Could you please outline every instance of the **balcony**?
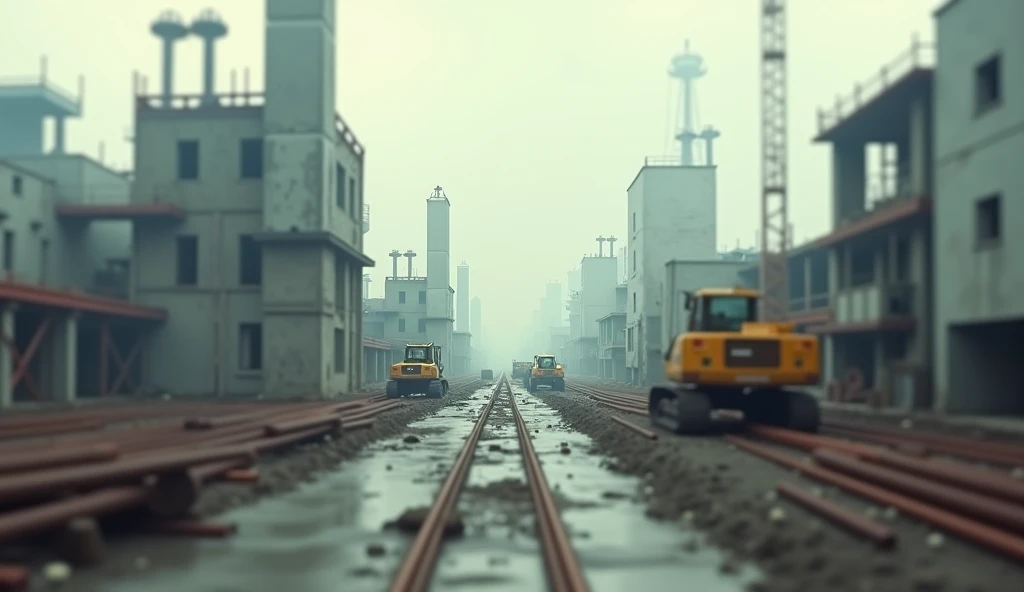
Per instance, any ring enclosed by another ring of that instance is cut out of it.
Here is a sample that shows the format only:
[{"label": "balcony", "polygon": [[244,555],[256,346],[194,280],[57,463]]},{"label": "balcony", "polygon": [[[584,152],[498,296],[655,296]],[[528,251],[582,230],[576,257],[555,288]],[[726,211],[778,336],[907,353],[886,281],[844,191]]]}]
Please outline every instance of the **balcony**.
[{"label": "balcony", "polygon": [[908,329],[913,327],[916,314],[914,307],[915,286],[908,281],[883,285],[866,285],[840,291],[835,298],[835,324],[839,326],[862,327],[866,329]]}]

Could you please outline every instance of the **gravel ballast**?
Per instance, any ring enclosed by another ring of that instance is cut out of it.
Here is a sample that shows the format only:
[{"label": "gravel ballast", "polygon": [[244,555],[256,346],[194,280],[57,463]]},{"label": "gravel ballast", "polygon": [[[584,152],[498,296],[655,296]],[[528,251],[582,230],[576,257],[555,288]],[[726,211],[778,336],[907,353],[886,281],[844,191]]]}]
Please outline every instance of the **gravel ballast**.
[{"label": "gravel ballast", "polygon": [[[659,440],[651,441],[609,419],[612,414],[648,428],[647,417],[619,414],[578,393],[542,393],[537,396],[559,412],[566,424],[592,437],[596,451],[611,457],[611,469],[645,479],[644,495],[650,516],[702,532],[704,542],[726,550],[731,555],[720,568],[726,572],[742,562],[756,562],[765,578],[751,588],[764,591],[937,592],[957,591],[970,592],[1024,590],[1024,568],[980,548],[935,531],[926,524],[902,517],[892,509],[877,507],[814,480],[804,478],[727,444],[719,437],[683,437],[659,430]],[[899,540],[893,550],[880,550],[784,500],[777,499],[773,489],[783,479],[891,526]]]}]

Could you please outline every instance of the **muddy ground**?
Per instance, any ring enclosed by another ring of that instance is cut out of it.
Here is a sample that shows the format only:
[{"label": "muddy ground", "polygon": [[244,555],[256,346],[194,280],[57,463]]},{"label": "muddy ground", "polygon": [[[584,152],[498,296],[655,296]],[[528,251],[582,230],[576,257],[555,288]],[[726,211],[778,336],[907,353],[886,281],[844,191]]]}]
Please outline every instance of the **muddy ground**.
[{"label": "muddy ground", "polygon": [[[608,419],[612,413],[646,427],[647,418],[616,413],[579,394],[542,392],[537,395],[559,412],[568,425],[592,437],[597,451],[613,458],[611,469],[642,477],[647,484],[643,492],[651,517],[695,527],[706,535],[705,542],[689,541],[688,547],[695,550],[703,543],[729,550],[731,556],[719,568],[728,572],[747,560],[757,563],[767,576],[750,589],[776,592],[826,590],[837,592],[987,592],[1024,590],[1024,569],[986,551],[934,531],[928,525],[902,517],[891,509],[876,507],[739,450],[715,437],[681,437],[661,431],[658,441],[650,441]],[[823,494],[827,498],[889,524],[899,536],[894,550],[880,550],[785,501],[778,500],[772,491],[780,480],[787,480]]]},{"label": "muddy ground", "polygon": [[275,495],[292,490],[302,482],[312,480],[317,472],[333,468],[345,460],[352,458],[366,445],[379,440],[394,437],[402,433],[407,425],[435,413],[442,407],[449,404],[459,404],[487,382],[474,381],[462,386],[454,386],[449,395],[441,399],[430,399],[423,397],[406,398],[403,407],[376,416],[372,427],[345,432],[337,439],[327,436],[320,440],[298,445],[284,451],[261,456],[256,465],[260,478],[257,484],[240,484],[224,482],[214,482],[206,486],[194,511],[201,516],[210,516],[254,501],[265,495]]}]

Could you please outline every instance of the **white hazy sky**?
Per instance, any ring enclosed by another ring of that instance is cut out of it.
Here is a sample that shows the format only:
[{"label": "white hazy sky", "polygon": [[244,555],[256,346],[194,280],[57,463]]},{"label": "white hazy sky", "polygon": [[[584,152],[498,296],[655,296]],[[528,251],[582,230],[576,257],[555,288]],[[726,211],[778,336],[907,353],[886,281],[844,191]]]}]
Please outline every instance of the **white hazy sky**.
[{"label": "white hazy sky", "polygon": [[[366,199],[370,205],[372,229],[365,244],[376,263],[370,295],[381,295],[391,249],[418,251],[417,268],[425,270],[425,197],[440,183],[452,201],[452,274],[463,259],[471,265],[471,293],[482,298],[484,323],[492,337],[502,333],[517,341],[549,278],[565,282],[566,271],[595,249],[597,235],[626,237],[625,191],[646,157],[674,153],[667,107],[676,95],[665,72],[686,39],[705,58],[709,73],[698,85],[700,125],[714,124],[723,134],[715,145],[719,192],[718,243],[751,245],[759,219],[760,169],[759,0],[338,0],[338,109],[368,149]],[[189,19],[208,6],[220,12],[231,31],[218,47],[217,88],[228,90],[231,69],[251,68],[252,87],[262,89],[264,0],[0,0],[0,77],[36,74],[41,54],[49,55],[49,76],[55,83],[73,89],[78,75],[86,75],[85,118],[68,125],[69,150],[96,155],[103,141],[108,164],[131,166],[131,146],[123,139],[132,126],[131,79],[133,69],[149,77],[149,91],[159,91],[160,45],[147,28],[161,10],[172,7]],[[933,39],[932,11],[940,0],[789,0],[790,211],[798,243],[828,231],[830,166],[828,146],[813,145],[817,107],[830,104],[909,48],[912,34]],[[178,46],[176,91],[187,92],[201,89],[200,43],[192,39]]]}]

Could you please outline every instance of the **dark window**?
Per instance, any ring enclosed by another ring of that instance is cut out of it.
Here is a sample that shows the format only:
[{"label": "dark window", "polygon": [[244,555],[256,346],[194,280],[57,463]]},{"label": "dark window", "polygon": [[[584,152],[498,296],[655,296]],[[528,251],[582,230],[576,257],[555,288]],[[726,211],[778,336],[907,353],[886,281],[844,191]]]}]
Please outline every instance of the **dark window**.
[{"label": "dark window", "polygon": [[632,272],[636,272],[636,252],[635,249],[632,253]]},{"label": "dark window", "polygon": [[976,67],[975,74],[975,93],[976,113],[982,113],[999,105],[1002,99],[1001,84],[1001,57],[997,54]]},{"label": "dark window", "polygon": [[346,204],[345,203],[345,193],[344,189],[345,185],[345,170],[339,163],[336,167],[336,182],[335,190],[336,206],[345,211]]},{"label": "dark window", "polygon": [[349,201],[350,211],[354,217],[358,214],[356,204],[356,194],[355,181],[354,177],[350,176],[348,180]]},{"label": "dark window", "polygon": [[261,254],[260,244],[256,242],[251,235],[241,235],[239,238],[239,284],[253,286],[261,284],[262,275]]},{"label": "dark window", "polygon": [[15,195],[21,195],[23,190],[23,181],[22,177],[18,175],[14,175],[12,178],[12,193]]},{"label": "dark window", "polygon": [[632,217],[632,228],[633,232],[636,232],[636,218],[637,220],[636,212],[633,212]]},{"label": "dark window", "polygon": [[179,235],[177,239],[177,284],[184,286],[193,286],[197,284],[198,276],[198,244],[197,237],[193,235]]},{"label": "dark window", "polygon": [[335,372],[338,373],[345,372],[346,366],[345,329],[334,329],[334,360]]},{"label": "dark window", "polygon": [[240,143],[240,176],[244,179],[255,179],[262,178],[263,174],[263,142],[262,138],[253,138],[249,139],[242,139]]},{"label": "dark window", "polygon": [[14,267],[15,245],[15,237],[14,232],[10,230],[6,230],[3,234],[3,269],[7,272],[12,272]]},{"label": "dark window", "polygon": [[418,324],[418,332],[421,333],[425,333],[426,331],[426,320],[424,319],[419,319]]},{"label": "dark window", "polygon": [[241,323],[239,326],[239,369],[249,371],[262,369],[262,328],[260,323]]},{"label": "dark window", "polygon": [[697,330],[719,332],[739,332],[743,323],[756,321],[757,305],[756,299],[743,296],[717,296],[701,299],[700,310],[703,316],[703,321],[697,321]]},{"label": "dark window", "polygon": [[406,330],[406,324],[405,319],[399,319],[398,322],[398,331],[401,332],[405,332]]},{"label": "dark window", "polygon": [[426,304],[427,300],[427,295],[426,291],[420,291],[419,294],[419,304]]},{"label": "dark window", "polygon": [[177,146],[178,172],[178,179],[187,180],[199,179],[199,142],[196,140],[179,140]]},{"label": "dark window", "polygon": [[999,243],[1001,238],[1001,198],[998,194],[979,199],[976,205],[976,218],[977,230],[976,241],[979,246],[988,246]]},{"label": "dark window", "polygon": [[632,304],[633,312],[636,312],[637,308],[637,306],[636,293],[634,292],[632,296]]},{"label": "dark window", "polygon": [[406,294],[404,291],[400,291],[399,294],[399,304],[403,304],[406,303]]}]

